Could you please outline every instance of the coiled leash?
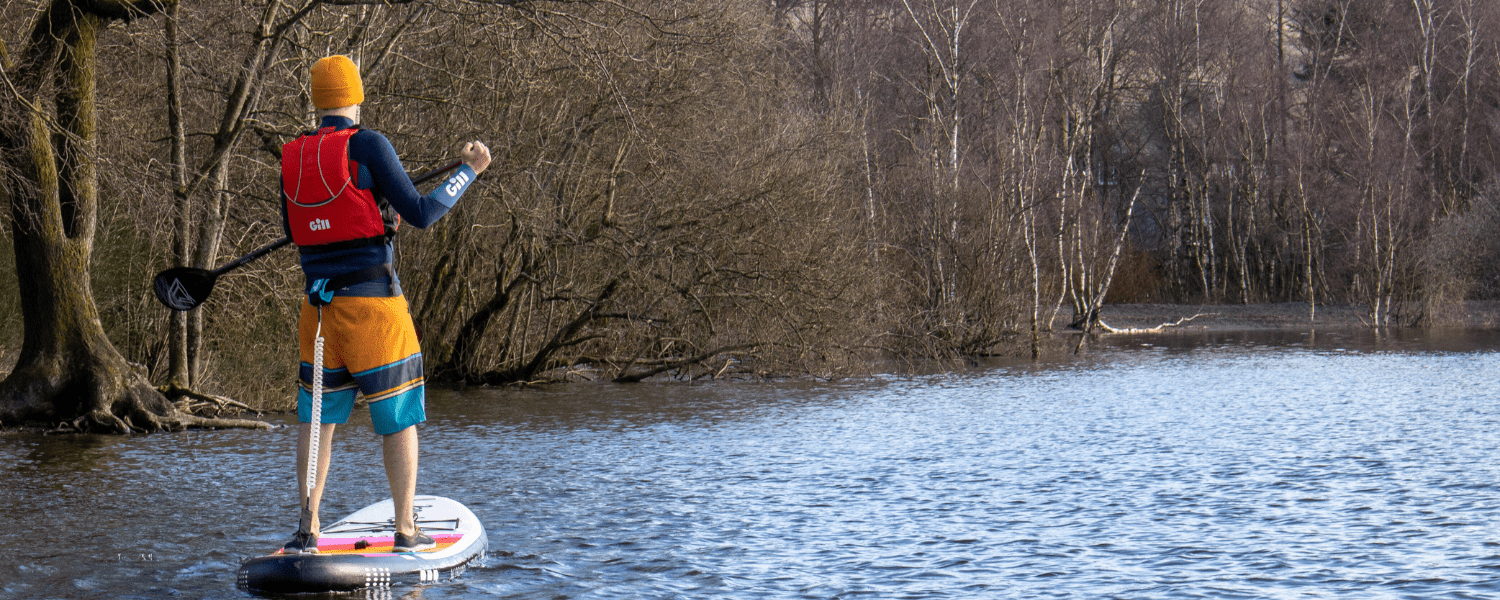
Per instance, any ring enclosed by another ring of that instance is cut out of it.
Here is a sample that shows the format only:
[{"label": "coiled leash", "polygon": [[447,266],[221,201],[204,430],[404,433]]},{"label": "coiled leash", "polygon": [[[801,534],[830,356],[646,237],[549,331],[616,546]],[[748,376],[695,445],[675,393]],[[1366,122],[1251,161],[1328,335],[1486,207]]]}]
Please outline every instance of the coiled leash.
[{"label": "coiled leash", "polygon": [[324,339],[321,335],[321,315],[322,305],[317,305],[318,321],[314,342],[313,373],[309,435],[309,452],[307,465],[304,504],[299,525],[299,532],[311,535],[312,513],[311,501],[317,481],[317,468],[320,451],[321,423],[323,384],[323,371]]},{"label": "coiled leash", "polygon": [[311,501],[316,484],[317,468],[320,451],[321,424],[324,369],[324,339],[321,334],[322,308],[331,303],[336,291],[356,284],[374,280],[391,274],[391,265],[384,264],[328,279],[316,279],[308,293],[308,301],[317,309],[317,327],[315,332],[313,366],[308,460],[306,474],[306,492],[299,525],[299,532],[311,535],[312,515]]}]

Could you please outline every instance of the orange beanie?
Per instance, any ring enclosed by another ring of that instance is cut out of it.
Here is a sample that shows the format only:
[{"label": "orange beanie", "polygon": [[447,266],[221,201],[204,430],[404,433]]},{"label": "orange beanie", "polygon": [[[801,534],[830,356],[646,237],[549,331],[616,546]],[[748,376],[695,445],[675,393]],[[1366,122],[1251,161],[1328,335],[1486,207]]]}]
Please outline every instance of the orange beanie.
[{"label": "orange beanie", "polygon": [[314,105],[317,109],[328,109],[344,107],[362,103],[364,99],[361,80],[357,67],[349,57],[341,55],[335,55],[318,60],[311,69],[311,94]]}]

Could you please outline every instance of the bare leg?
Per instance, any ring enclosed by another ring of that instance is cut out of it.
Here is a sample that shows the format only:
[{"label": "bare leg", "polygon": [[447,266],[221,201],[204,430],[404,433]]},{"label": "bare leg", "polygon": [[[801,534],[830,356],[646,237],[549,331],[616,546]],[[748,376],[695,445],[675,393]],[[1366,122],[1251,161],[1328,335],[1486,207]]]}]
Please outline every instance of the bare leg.
[{"label": "bare leg", "polygon": [[418,442],[417,429],[414,425],[393,434],[383,436],[383,458],[393,498],[395,523],[397,531],[409,535],[415,534],[416,528],[413,518],[413,508],[418,466]]},{"label": "bare leg", "polygon": [[[335,428],[335,424],[322,424],[318,457],[317,481],[311,499],[311,510],[312,518],[310,532],[315,534],[320,531],[318,512],[325,485],[330,463],[331,443]],[[306,479],[310,430],[310,423],[300,423],[297,452],[298,502],[307,497],[307,483]]]}]

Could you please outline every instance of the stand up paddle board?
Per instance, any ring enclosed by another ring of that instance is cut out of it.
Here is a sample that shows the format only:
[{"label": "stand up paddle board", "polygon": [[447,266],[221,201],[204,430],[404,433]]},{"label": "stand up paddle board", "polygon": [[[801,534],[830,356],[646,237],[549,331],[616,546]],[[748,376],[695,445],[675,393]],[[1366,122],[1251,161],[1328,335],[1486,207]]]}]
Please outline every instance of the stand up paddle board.
[{"label": "stand up paddle board", "polygon": [[486,533],[477,517],[462,504],[447,498],[431,496],[416,496],[414,503],[417,525],[436,542],[437,548],[421,552],[394,552],[394,509],[392,499],[387,499],[359,510],[321,531],[317,554],[284,554],[280,551],[246,561],[239,570],[238,583],[241,589],[254,593],[327,592],[389,587],[395,585],[424,583],[456,578],[482,557],[487,547]]}]

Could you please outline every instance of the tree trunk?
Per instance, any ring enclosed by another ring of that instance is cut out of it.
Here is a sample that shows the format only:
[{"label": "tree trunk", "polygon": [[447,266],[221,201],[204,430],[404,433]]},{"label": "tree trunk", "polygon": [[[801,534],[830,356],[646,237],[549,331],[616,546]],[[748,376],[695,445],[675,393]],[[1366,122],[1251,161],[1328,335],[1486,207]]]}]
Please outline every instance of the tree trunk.
[{"label": "tree trunk", "polygon": [[[302,19],[317,3],[310,3],[293,12],[286,22],[275,22],[282,9],[281,3],[268,3],[262,13],[255,43],[236,73],[233,84],[224,97],[224,108],[208,154],[191,172],[187,160],[187,136],[182,104],[183,91],[177,4],[173,1],[166,9],[168,19],[165,29],[167,48],[167,106],[175,205],[174,246],[175,265],[213,270],[226,225],[226,207],[231,153],[237,145],[261,90],[263,69],[276,56],[279,45],[290,25]],[[190,311],[174,314],[169,322],[170,369],[166,389],[175,396],[188,395],[202,381],[205,358],[203,329],[206,307],[200,306]],[[205,185],[212,186],[207,200],[195,204]]]},{"label": "tree trunk", "polygon": [[[109,19],[159,10],[159,3],[95,2],[83,7],[66,0],[55,0],[37,17],[19,64],[6,64],[6,72],[17,74],[18,90],[0,103],[0,140],[9,177],[6,182],[24,328],[23,344],[15,368],[0,385],[0,421],[70,422],[78,430],[111,432],[152,431],[190,426],[252,425],[250,421],[211,421],[182,413],[148,383],[143,368],[128,362],[111,344],[103,329],[90,287],[89,268],[95,230],[98,187],[93,163],[96,151],[95,47]],[[55,80],[55,115],[47,115],[46,81]],[[0,59],[11,62],[0,47]]]},{"label": "tree trunk", "polygon": [[[165,29],[167,67],[166,92],[171,158],[171,170],[174,200],[173,251],[174,267],[190,266],[192,230],[191,207],[189,199],[186,153],[187,138],[182,107],[182,95],[179,22],[179,6],[175,3],[167,9]],[[169,362],[168,388],[186,390],[193,387],[193,372],[190,368],[188,333],[188,311],[175,311],[170,315],[168,332]]]}]

